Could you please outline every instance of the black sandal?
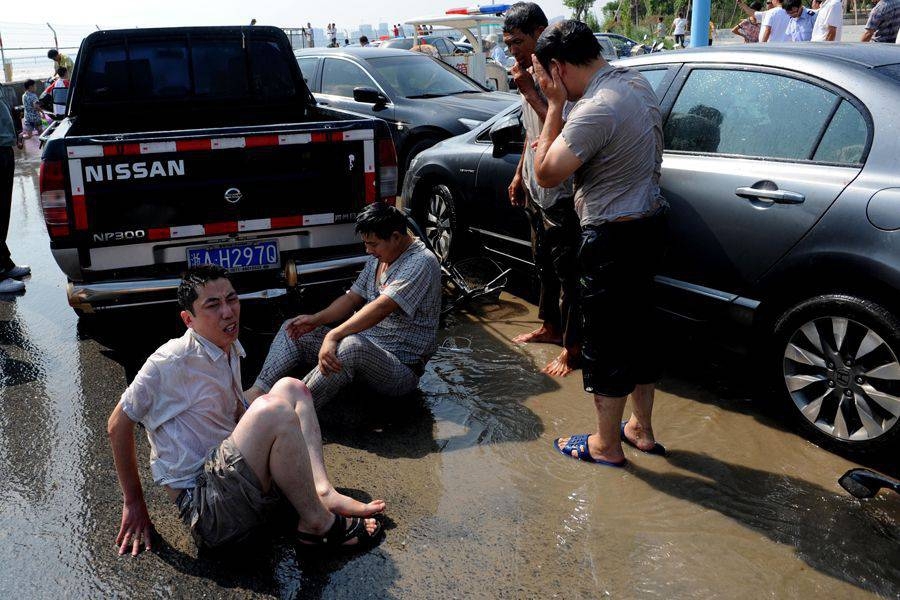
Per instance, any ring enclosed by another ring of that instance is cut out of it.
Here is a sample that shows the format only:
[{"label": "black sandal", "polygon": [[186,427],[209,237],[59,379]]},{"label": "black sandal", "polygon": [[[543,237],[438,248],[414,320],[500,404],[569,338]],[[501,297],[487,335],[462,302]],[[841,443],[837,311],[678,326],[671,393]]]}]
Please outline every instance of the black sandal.
[{"label": "black sandal", "polygon": [[[365,519],[360,517],[351,517],[349,527],[346,522],[346,517],[339,515],[335,515],[334,523],[324,535],[316,535],[299,531],[295,533],[300,542],[299,547],[319,548],[326,547],[333,549],[338,548],[346,548],[351,549],[365,547],[376,539],[382,531],[381,523],[376,520],[376,530],[371,534],[366,530]],[[358,543],[349,545],[345,543],[356,538]]]}]

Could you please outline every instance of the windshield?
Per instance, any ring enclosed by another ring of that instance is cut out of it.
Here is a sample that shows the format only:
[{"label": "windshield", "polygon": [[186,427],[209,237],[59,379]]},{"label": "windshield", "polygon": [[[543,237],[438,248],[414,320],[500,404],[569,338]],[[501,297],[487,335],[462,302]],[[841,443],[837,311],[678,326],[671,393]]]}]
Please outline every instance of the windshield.
[{"label": "windshield", "polygon": [[458,94],[482,92],[486,90],[448,65],[420,54],[411,53],[407,56],[396,56],[368,59],[369,63],[375,68],[380,76],[401,96],[408,98],[430,98]]}]

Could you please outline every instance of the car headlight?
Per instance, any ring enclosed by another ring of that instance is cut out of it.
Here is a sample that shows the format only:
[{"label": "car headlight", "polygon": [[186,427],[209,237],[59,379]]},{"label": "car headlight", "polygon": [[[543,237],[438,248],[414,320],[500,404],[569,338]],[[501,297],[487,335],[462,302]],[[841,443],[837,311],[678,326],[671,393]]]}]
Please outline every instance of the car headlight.
[{"label": "car headlight", "polygon": [[484,121],[477,120],[473,119],[463,118],[459,118],[458,122],[466,127],[470,130],[474,129],[481,125]]}]

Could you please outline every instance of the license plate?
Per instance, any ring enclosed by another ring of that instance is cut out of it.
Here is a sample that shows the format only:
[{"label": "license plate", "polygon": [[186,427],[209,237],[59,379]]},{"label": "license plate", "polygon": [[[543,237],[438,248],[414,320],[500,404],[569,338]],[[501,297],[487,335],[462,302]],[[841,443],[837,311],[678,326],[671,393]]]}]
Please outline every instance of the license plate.
[{"label": "license plate", "polygon": [[279,250],[276,241],[272,240],[252,242],[231,244],[225,244],[187,248],[187,261],[189,266],[195,266],[203,264],[212,264],[220,266],[231,272],[241,272],[280,268]]}]

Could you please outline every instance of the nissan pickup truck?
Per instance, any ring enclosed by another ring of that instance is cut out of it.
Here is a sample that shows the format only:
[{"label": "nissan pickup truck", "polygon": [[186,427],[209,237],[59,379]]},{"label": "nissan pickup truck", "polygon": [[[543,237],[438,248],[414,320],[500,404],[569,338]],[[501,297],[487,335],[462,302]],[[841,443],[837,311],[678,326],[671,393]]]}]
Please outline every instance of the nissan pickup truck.
[{"label": "nissan pickup truck", "polygon": [[283,295],[285,289],[343,281],[354,277],[367,257],[354,232],[356,214],[367,204],[379,200],[393,201],[397,185],[397,159],[385,122],[317,105],[307,87],[285,34],[275,27],[198,27],[97,31],[82,41],[68,96],[66,115],[46,138],[40,172],[40,200],[54,258],[68,279],[68,302],[80,314],[128,306],[173,302],[180,273],[189,266],[212,262],[228,269],[242,298]]}]

